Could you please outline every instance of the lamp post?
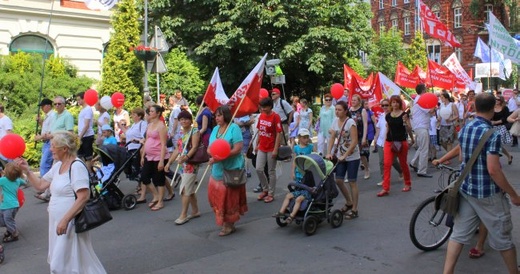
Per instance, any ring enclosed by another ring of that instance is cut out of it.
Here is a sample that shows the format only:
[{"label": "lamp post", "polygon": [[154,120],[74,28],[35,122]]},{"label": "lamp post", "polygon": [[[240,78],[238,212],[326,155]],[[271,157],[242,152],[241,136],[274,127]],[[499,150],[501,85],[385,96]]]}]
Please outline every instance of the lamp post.
[{"label": "lamp post", "polygon": [[[148,0],[144,0],[144,46],[147,47],[148,45]],[[144,96],[145,96],[149,95],[148,78],[147,65],[148,61],[144,59],[144,87],[143,92],[144,90]]]}]

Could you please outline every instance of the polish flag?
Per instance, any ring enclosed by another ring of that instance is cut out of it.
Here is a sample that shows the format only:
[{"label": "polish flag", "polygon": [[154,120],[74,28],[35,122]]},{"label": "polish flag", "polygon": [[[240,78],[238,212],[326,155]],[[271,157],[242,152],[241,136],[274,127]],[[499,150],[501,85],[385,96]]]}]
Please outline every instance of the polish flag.
[{"label": "polish flag", "polygon": [[229,100],[223,88],[220,77],[218,66],[215,70],[210,82],[208,86],[203,100],[210,110],[214,113],[219,106],[227,104]]},{"label": "polish flag", "polygon": [[252,114],[258,111],[258,107],[260,99],[260,92],[267,53],[263,57],[243,81],[235,92],[229,100],[228,104],[231,108],[231,113],[232,111],[234,117],[240,117]]}]

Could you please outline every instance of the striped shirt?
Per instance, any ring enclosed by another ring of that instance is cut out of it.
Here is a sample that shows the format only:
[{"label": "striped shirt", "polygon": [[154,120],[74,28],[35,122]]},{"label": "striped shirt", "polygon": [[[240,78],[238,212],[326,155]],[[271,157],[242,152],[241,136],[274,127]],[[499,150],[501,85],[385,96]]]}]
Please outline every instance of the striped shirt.
[{"label": "striped shirt", "polygon": [[[501,149],[501,140],[499,132],[495,131],[490,137],[484,146],[480,154],[477,158],[469,174],[464,180],[461,186],[460,191],[468,195],[479,199],[491,196],[501,191],[501,190],[493,181],[487,169],[487,154],[498,155]],[[463,170],[465,165],[471,157],[472,153],[476,148],[481,138],[482,138],[486,131],[492,128],[491,122],[477,115],[476,118],[463,127],[459,133],[459,141],[461,148],[463,162],[460,169]]]}]

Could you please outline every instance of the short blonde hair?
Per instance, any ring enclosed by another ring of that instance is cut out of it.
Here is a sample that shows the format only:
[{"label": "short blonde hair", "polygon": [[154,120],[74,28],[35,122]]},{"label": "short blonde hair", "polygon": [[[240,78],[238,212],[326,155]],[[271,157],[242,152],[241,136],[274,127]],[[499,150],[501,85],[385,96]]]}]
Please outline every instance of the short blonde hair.
[{"label": "short blonde hair", "polygon": [[79,140],[78,136],[68,131],[58,131],[53,134],[52,143],[54,146],[59,147],[64,147],[68,148],[68,154],[71,155],[76,155],[77,151],[79,147]]}]

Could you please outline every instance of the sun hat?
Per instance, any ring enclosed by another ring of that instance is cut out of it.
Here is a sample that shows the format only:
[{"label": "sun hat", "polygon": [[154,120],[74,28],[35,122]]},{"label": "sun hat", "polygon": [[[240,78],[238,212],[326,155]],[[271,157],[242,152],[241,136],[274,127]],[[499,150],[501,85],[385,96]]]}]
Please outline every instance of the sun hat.
[{"label": "sun hat", "polygon": [[110,125],[106,124],[102,126],[101,129],[103,131],[108,131],[106,130],[112,131],[113,131],[113,130]]},{"label": "sun hat", "polygon": [[301,136],[310,136],[310,134],[309,130],[305,128],[301,128],[300,130],[299,128],[298,135]]}]

